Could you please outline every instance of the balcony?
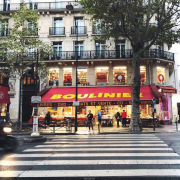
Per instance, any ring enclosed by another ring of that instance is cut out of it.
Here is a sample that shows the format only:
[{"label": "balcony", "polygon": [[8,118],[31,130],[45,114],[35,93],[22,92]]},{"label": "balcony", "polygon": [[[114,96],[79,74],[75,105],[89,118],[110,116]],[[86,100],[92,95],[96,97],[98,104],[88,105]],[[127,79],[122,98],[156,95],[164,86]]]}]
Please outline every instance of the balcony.
[{"label": "balcony", "polygon": [[85,26],[78,26],[76,29],[76,26],[72,26],[71,29],[71,35],[76,34],[87,34],[87,27]]},{"label": "balcony", "polygon": [[0,29],[0,37],[6,37],[9,33],[9,29]]},{"label": "balcony", "polygon": [[[45,11],[58,10],[56,11],[62,10],[62,11],[66,10],[66,5],[68,5],[69,1],[64,1],[60,2],[36,2],[24,3],[27,7],[29,9],[36,9],[40,11]],[[21,5],[23,4],[21,3],[3,3],[5,4],[0,4],[0,9],[1,13],[3,11],[15,11],[19,10]],[[74,1],[72,1],[71,4],[73,5],[74,9],[74,10],[83,9],[83,7],[81,5]]]},{"label": "balcony", "polygon": [[[55,52],[53,57],[49,58],[49,60],[72,60],[76,59],[76,56],[79,59],[87,60],[92,59],[125,59],[132,58],[133,56],[133,50],[131,49],[123,51],[110,50],[108,50],[96,51],[97,50],[91,51],[83,51],[77,52],[77,56],[75,51],[65,51]],[[155,49],[152,49],[143,54],[142,58],[157,58],[170,61],[174,61],[174,53],[164,51],[160,51]]]},{"label": "balcony", "polygon": [[65,27],[50,27],[49,30],[49,35],[65,35]]},{"label": "balcony", "polygon": [[[78,60],[81,60],[102,59],[128,59],[133,57],[133,50],[131,49],[127,50],[121,51],[112,50],[108,50],[96,51],[97,50],[91,51],[80,51],[76,53],[75,51],[64,51],[54,52],[54,55],[48,55],[41,56],[42,60],[46,61],[47,60],[75,60],[77,56]],[[174,53],[164,51],[160,51],[156,49],[150,49],[150,50],[143,54],[142,58],[156,58],[160,59],[174,62]],[[18,60],[22,60],[27,61],[25,60],[31,61],[35,61],[36,59],[36,53],[25,53],[20,55],[15,59]],[[1,55],[0,56],[0,62],[5,62],[8,57],[9,56],[13,56],[13,53],[10,54],[4,53]]]}]

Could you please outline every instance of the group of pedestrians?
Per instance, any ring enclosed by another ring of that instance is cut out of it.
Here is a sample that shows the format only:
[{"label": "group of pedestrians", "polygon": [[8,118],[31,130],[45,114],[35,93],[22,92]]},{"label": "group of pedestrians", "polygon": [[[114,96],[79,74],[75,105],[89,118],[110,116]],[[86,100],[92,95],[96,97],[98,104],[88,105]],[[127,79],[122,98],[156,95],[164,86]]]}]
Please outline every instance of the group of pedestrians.
[{"label": "group of pedestrians", "polygon": [[126,127],[126,122],[127,124],[126,119],[126,114],[125,110],[123,110],[122,115],[118,112],[117,112],[115,116],[117,120],[117,127],[119,127],[119,122],[123,121],[122,122],[122,127]]},{"label": "group of pedestrians", "polygon": [[[118,112],[117,112],[115,116],[117,120],[117,127],[119,127],[119,122],[122,122],[122,126],[125,127],[126,127],[126,122],[127,124],[126,119],[126,114],[125,110],[123,110],[122,115]],[[90,129],[91,127],[93,132],[94,132],[93,123],[93,113],[92,115],[91,110],[87,111],[89,112],[87,116],[87,121],[86,125],[89,127],[89,131],[90,133]],[[45,120],[48,126],[50,124],[51,116],[50,117],[50,113],[49,110],[45,117]],[[102,118],[101,112],[99,109],[98,114],[98,126],[100,126],[101,122],[101,116]]]}]

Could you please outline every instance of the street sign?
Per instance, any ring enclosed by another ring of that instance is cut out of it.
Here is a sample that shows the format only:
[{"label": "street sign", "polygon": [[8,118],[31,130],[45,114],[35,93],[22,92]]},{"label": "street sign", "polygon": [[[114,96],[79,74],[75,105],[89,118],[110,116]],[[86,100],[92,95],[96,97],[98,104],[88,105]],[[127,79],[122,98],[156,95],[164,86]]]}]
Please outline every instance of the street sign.
[{"label": "street sign", "polygon": [[156,105],[155,107],[156,103],[156,99],[153,97],[152,101],[153,103],[153,108],[156,109]]},{"label": "street sign", "polygon": [[79,106],[79,101],[74,101],[73,104],[73,106]]},{"label": "street sign", "polygon": [[41,96],[32,96],[31,99],[31,103],[41,103]]}]

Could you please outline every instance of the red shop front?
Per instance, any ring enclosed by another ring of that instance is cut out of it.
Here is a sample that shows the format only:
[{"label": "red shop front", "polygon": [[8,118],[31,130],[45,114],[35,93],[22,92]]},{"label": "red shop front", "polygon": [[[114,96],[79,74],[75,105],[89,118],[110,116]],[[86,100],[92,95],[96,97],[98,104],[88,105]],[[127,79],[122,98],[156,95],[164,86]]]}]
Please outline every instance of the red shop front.
[{"label": "red shop front", "polygon": [[[124,109],[127,113],[127,119],[131,119],[132,90],[130,86],[114,86],[112,87],[78,87],[78,101],[80,102],[80,106],[78,108],[78,121],[85,120],[89,109],[93,113],[95,120],[98,110],[100,110],[102,114],[102,119],[109,119],[115,121],[114,115],[118,111],[121,113]],[[70,116],[73,120],[75,116],[75,108],[73,107],[73,103],[75,100],[75,87],[65,87],[61,88],[53,87],[43,91],[43,93],[39,93],[42,95],[42,103],[38,103],[38,111],[39,119],[43,119],[48,110],[51,114],[51,117],[57,120],[62,120]],[[142,86],[140,90],[140,98],[141,102],[140,109],[142,118],[151,117],[151,111],[152,97],[156,97],[152,90],[149,86]],[[157,102],[158,104],[158,98],[156,98]]]}]

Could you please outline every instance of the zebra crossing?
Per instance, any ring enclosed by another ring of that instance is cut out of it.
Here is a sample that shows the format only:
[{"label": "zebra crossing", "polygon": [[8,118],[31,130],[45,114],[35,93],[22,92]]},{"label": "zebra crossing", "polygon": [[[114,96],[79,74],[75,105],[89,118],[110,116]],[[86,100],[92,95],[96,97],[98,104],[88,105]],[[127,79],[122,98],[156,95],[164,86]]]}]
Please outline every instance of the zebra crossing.
[{"label": "zebra crossing", "polygon": [[48,141],[42,144],[35,145],[34,148],[26,149],[20,153],[13,153],[8,155],[5,160],[0,160],[0,165],[1,169],[0,174],[0,179],[9,177],[14,178],[31,178],[35,177],[54,178],[98,178],[102,177],[116,179],[114,178],[127,177],[175,177],[180,180],[180,159],[179,155],[159,138],[152,134],[115,134],[113,135],[89,135],[61,136],[52,138],[48,138]]}]

